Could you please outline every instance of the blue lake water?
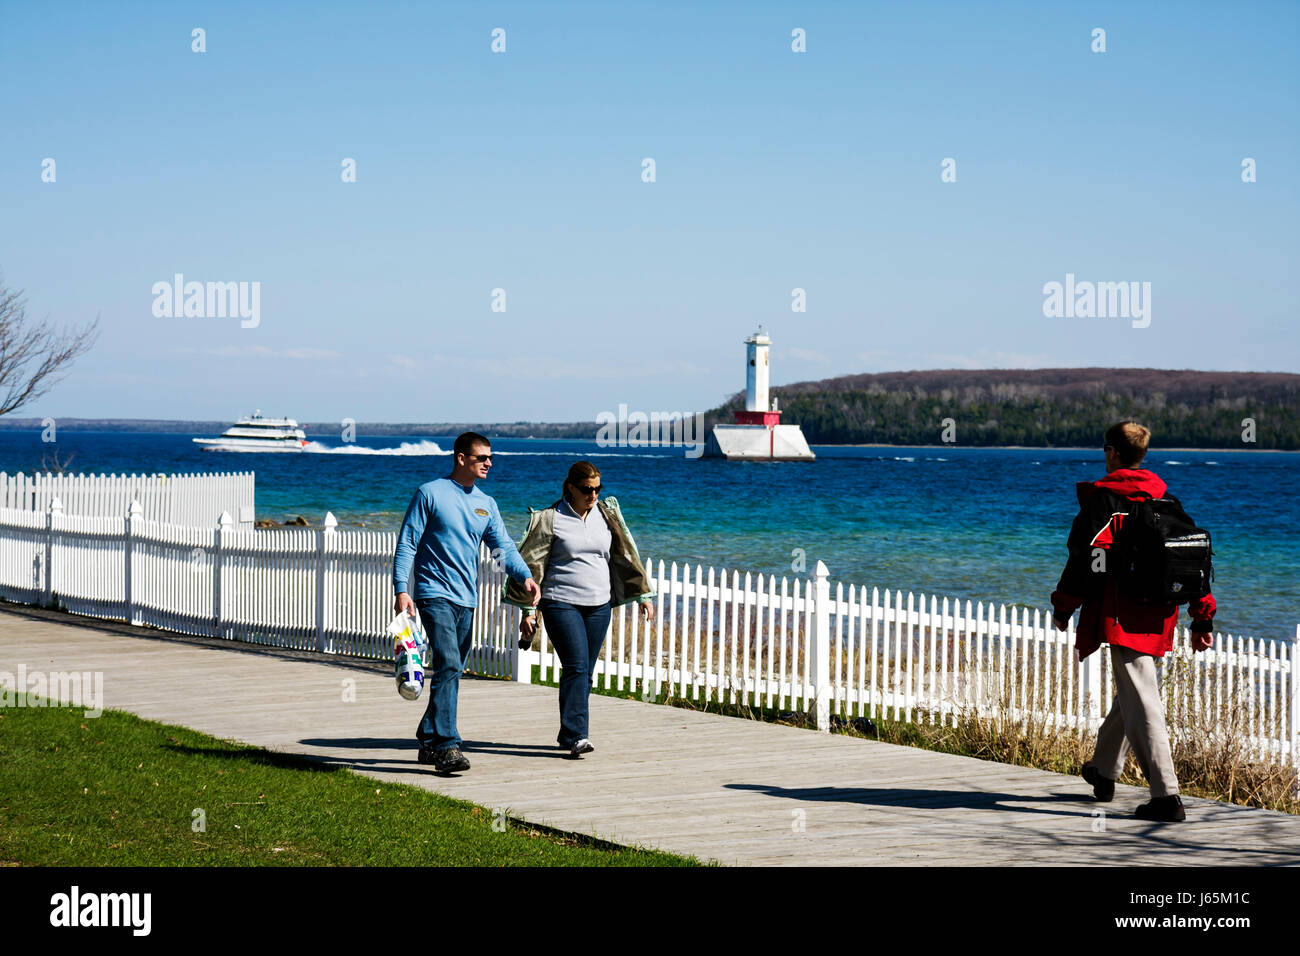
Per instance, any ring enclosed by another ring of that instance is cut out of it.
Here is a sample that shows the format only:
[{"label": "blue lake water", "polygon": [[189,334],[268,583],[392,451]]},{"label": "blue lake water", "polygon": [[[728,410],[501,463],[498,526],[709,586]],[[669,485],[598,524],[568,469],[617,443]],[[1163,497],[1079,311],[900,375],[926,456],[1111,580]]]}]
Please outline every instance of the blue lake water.
[{"label": "blue lake water", "polygon": [[[585,457],[601,468],[603,486],[619,498],[643,556],[745,571],[789,574],[802,553],[809,572],[821,558],[836,581],[928,594],[1045,607],[1065,558],[1064,541],[1076,509],[1073,484],[1104,474],[1101,450],[1070,449],[901,448],[817,446],[813,463],[738,463],[689,459],[674,449],[604,449],[590,441],[499,439],[493,470],[482,488],[497,499],[509,531],[517,538],[526,526],[528,506],[544,507],[556,501],[569,464]],[[258,517],[306,516],[314,527],[331,510],[343,526],[396,529],[417,485],[448,473],[452,437],[359,437],[354,445],[328,439],[314,442],[304,454],[248,454],[202,451],[187,435],[61,430],[59,456],[72,456],[71,471],[115,473],[255,471]],[[1219,631],[1274,637],[1295,635],[1300,574],[1300,453],[1156,451],[1144,463],[1169,483],[1195,520],[1214,534]],[[37,470],[46,451],[38,432],[0,431],[0,471]]]}]

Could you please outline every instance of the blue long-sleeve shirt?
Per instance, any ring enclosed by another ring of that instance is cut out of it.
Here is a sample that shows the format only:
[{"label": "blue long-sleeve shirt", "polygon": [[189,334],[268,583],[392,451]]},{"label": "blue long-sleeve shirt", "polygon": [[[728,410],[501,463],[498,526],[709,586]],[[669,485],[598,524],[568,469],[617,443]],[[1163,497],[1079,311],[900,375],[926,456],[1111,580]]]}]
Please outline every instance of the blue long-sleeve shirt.
[{"label": "blue long-sleeve shirt", "polygon": [[481,542],[486,541],[511,578],[521,582],[532,576],[503,524],[495,501],[476,487],[468,489],[446,476],[426,483],[417,490],[408,508],[398,535],[393,568],[393,583],[396,594],[408,590],[416,601],[440,596],[460,606],[476,607],[478,558]]}]

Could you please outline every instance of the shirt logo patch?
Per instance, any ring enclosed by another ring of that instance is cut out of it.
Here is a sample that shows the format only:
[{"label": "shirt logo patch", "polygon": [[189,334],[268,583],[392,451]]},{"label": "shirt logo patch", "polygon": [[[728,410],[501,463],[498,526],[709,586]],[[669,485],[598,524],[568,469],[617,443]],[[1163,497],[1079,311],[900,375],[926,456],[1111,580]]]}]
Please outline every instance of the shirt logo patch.
[{"label": "shirt logo patch", "polygon": [[489,516],[489,512],[481,508],[476,508],[475,513],[476,515],[485,517]]}]

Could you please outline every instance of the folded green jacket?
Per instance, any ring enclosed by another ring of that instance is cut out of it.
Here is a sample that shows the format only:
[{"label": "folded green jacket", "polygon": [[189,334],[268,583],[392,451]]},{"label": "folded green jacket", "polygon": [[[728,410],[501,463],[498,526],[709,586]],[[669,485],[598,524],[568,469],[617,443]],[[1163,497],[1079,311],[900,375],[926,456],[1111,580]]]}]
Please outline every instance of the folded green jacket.
[{"label": "folded green jacket", "polygon": [[[598,499],[597,505],[611,532],[611,547],[609,563],[612,606],[619,606],[634,601],[649,602],[654,596],[654,590],[615,497]],[[520,555],[540,588],[543,582],[554,534],[554,523],[557,503],[540,511],[530,509],[529,527],[519,550]],[[527,592],[520,584],[508,578],[502,588],[502,601],[521,608],[530,615],[535,609]]]}]

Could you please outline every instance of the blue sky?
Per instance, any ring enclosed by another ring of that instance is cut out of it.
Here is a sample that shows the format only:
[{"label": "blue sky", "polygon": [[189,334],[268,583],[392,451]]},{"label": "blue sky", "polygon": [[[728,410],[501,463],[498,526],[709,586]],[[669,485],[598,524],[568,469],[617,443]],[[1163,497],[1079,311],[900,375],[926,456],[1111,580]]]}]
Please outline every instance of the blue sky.
[{"label": "blue sky", "polygon": [[[1300,6],[1292,3],[222,3],[2,3],[0,7],[0,265],[6,285],[25,289],[31,314],[74,326],[101,315],[100,342],[28,415],[232,419],[255,408],[308,420],[593,420],[602,409],[697,410],[744,387],[744,339],[761,321],[773,334],[773,383],[893,369],[1096,365],[1300,371],[1296,300],[1300,95]],[[1045,318],[1043,286],[1070,273],[1082,280],[1151,282],[1151,325],[1136,329],[1124,318]],[[152,285],[180,273],[188,280],[260,282],[260,324],[244,329],[236,318],[156,318]],[[1258,182],[1241,182],[1242,158],[1256,160]],[[806,289],[807,312],[791,311],[791,289]],[[806,30],[807,53],[791,52],[792,29]],[[940,182],[941,162],[956,159],[957,182]],[[357,182],[340,181],[343,159],[356,159]],[[191,52],[193,28],[206,30],[206,53]],[[506,289],[506,312],[492,312],[492,289]],[[642,182],[642,158],[655,159],[656,182]],[[506,53],[491,52],[496,27],[506,30]],[[1096,27],[1106,30],[1106,53],[1091,52]],[[42,182],[43,159],[56,160],[56,182]]]}]

